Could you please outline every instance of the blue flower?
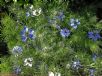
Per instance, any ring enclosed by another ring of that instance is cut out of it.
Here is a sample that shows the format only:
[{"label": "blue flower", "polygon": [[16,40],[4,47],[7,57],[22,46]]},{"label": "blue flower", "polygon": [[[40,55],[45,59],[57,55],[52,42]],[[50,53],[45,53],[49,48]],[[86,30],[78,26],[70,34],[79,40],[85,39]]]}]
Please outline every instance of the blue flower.
[{"label": "blue flower", "polygon": [[26,16],[29,17],[30,15],[30,13],[28,12],[26,12]]},{"label": "blue flower", "polygon": [[93,38],[94,37],[94,33],[92,32],[88,32],[88,36],[89,38]]},{"label": "blue flower", "polygon": [[26,42],[28,38],[33,39],[35,39],[35,34],[34,30],[30,29],[26,26],[24,26],[24,27],[20,34],[21,34],[21,38],[23,42]]},{"label": "blue flower", "polygon": [[21,38],[23,42],[26,42],[27,41],[27,37],[22,35]]},{"label": "blue flower", "polygon": [[74,61],[72,64],[72,68],[75,69],[79,69],[81,66],[79,59],[78,61]]},{"label": "blue flower", "polygon": [[34,39],[35,39],[35,37],[34,30],[30,29],[29,30],[29,38]]},{"label": "blue flower", "polygon": [[89,32],[88,33],[88,37],[95,41],[101,38],[100,34],[99,33]]},{"label": "blue flower", "polygon": [[70,35],[70,31],[66,28],[62,29],[61,29],[60,33],[63,38],[64,36],[64,38],[69,36]]},{"label": "blue flower", "polygon": [[90,70],[89,68],[90,76],[96,76],[94,75],[95,69],[91,68],[90,68]]},{"label": "blue flower", "polygon": [[14,46],[12,50],[12,53],[16,55],[21,54],[23,50],[21,46]]},{"label": "blue flower", "polygon": [[25,33],[27,33],[29,28],[26,26],[25,25],[22,31],[21,30],[21,35],[25,36]]},{"label": "blue flower", "polygon": [[64,12],[59,12],[57,17],[56,15],[56,19],[57,18],[61,21],[63,21],[65,17],[66,16],[62,13]]},{"label": "blue flower", "polygon": [[80,21],[77,19],[71,18],[70,21],[69,25],[73,27],[75,30],[79,24],[80,26]]}]

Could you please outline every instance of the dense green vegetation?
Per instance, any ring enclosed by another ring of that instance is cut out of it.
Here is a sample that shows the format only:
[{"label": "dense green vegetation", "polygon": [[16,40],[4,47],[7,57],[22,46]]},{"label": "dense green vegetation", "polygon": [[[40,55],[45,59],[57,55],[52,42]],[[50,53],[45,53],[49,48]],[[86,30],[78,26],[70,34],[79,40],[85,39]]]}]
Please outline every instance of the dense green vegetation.
[{"label": "dense green vegetation", "polygon": [[93,6],[86,6],[79,9],[75,9],[78,11],[73,11],[70,7],[70,1],[56,0],[51,1],[43,0],[28,0],[22,1],[24,0],[19,0],[15,2],[17,0],[6,0],[6,3],[1,0],[0,5],[1,7],[6,6],[7,10],[7,11],[3,17],[1,17],[1,34],[2,38],[7,44],[10,55],[11,56],[5,56],[1,58],[1,62],[0,66],[1,70],[1,74],[6,73],[14,73],[18,75],[19,76],[53,76],[53,72],[55,76],[101,76],[102,74],[102,23],[101,21],[97,22],[96,11],[97,10],[91,7]]}]

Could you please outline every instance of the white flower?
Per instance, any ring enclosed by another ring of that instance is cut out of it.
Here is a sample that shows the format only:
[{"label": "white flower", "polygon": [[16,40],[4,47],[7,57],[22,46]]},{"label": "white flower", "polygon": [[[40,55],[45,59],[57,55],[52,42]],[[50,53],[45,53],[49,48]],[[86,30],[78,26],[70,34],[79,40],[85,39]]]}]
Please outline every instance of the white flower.
[{"label": "white flower", "polygon": [[12,50],[12,53],[16,55],[14,56],[19,56],[17,55],[22,53],[22,51],[23,51],[21,46],[14,46]]},{"label": "white flower", "polygon": [[32,4],[29,8],[32,10],[33,9],[33,5]]},{"label": "white flower", "polygon": [[50,71],[49,73],[48,71],[48,76],[54,76],[54,73]]},{"label": "white flower", "polygon": [[49,73],[48,71],[48,76],[61,76],[61,73],[57,72],[54,73],[50,71]]},{"label": "white flower", "polygon": [[32,64],[33,58],[26,58],[24,61],[24,66],[27,66],[32,67]]},{"label": "white flower", "polygon": [[39,16],[41,13],[42,9],[40,7],[39,9],[33,10],[32,13],[33,16]]},{"label": "white flower", "polygon": [[61,73],[57,72],[56,71],[55,76],[61,76]]},{"label": "white flower", "polygon": [[32,13],[35,17],[36,15],[36,10],[32,11]]},{"label": "white flower", "polygon": [[12,0],[15,2],[17,2],[17,0]]},{"label": "white flower", "polygon": [[69,69],[71,65],[69,63],[68,65],[67,63],[66,68]]},{"label": "white flower", "polygon": [[40,15],[42,10],[42,9],[40,8],[37,10]]}]

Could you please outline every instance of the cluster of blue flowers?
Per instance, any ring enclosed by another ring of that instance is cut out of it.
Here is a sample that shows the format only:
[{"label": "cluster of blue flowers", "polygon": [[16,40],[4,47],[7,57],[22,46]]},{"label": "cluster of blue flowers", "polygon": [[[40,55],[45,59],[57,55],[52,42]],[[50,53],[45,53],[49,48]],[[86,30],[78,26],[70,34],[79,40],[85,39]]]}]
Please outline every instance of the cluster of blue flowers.
[{"label": "cluster of blue flowers", "polygon": [[92,32],[88,32],[88,37],[91,39],[95,41],[101,38],[100,34],[99,33],[95,33],[91,31]]},{"label": "cluster of blue flowers", "polygon": [[[34,40],[36,36],[35,35],[35,31],[31,29],[26,26],[24,26],[20,33],[21,39],[23,42],[26,42],[28,38],[29,39]],[[22,55],[23,50],[24,49],[20,46],[14,46],[12,50],[12,53],[16,56],[14,57],[18,57],[21,53]],[[13,67],[15,74],[20,74],[21,70],[20,66],[14,66],[14,69]],[[27,66],[28,64],[26,61]],[[31,64],[30,64],[29,65],[33,65]],[[26,60],[26,59],[25,58],[25,60]]]},{"label": "cluster of blue flowers", "polygon": [[[88,32],[88,37],[93,40],[95,41],[101,38],[102,38],[99,33],[95,32],[97,33],[92,32]],[[67,23],[75,29],[79,26],[77,25],[80,25],[80,21],[78,19],[72,18],[71,18],[69,23]],[[62,37],[68,37],[70,34],[71,33],[70,30],[69,30],[65,28],[63,29],[61,29],[60,33]],[[58,16],[58,17],[62,22],[64,17],[65,19],[65,16],[62,12],[60,16]],[[59,28],[58,25],[57,28]]]},{"label": "cluster of blue flowers", "polygon": [[[71,18],[70,21],[69,25],[73,27],[75,30],[77,27],[80,23],[81,22],[77,19]],[[61,29],[60,33],[62,37],[68,37],[70,34],[71,33],[70,30],[69,30],[66,28],[62,29]],[[63,17],[62,16],[62,18],[63,18]]]},{"label": "cluster of blue flowers", "polygon": [[[59,22],[64,21],[65,16],[63,12],[59,11],[61,12],[58,12],[57,16],[56,16],[52,19],[48,19],[48,22],[52,24],[56,24],[56,21],[57,19],[61,21]],[[64,38],[69,36],[71,32],[69,29],[65,28],[61,29],[61,28],[57,23],[56,28],[60,31],[60,35]],[[80,21],[78,19],[72,18],[71,18],[69,23],[67,24],[73,27],[75,30],[79,24],[80,26]]]},{"label": "cluster of blue flowers", "polygon": [[[73,62],[71,67],[72,69],[77,70],[81,68],[82,68],[82,66],[79,60]],[[93,68],[89,68],[88,72],[89,70],[89,75],[91,76],[95,76],[94,73],[95,73],[95,69]]]},{"label": "cluster of blue flowers", "polygon": [[28,38],[33,39],[35,39],[36,35],[35,37],[35,33],[34,30],[30,29],[26,26],[24,26],[23,30],[21,32],[21,38],[23,42],[26,42]]}]

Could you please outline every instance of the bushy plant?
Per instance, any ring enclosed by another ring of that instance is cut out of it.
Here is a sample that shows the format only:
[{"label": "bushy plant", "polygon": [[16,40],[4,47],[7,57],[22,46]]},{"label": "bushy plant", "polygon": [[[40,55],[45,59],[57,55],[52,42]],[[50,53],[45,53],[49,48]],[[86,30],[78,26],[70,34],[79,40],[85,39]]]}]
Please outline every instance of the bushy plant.
[{"label": "bushy plant", "polygon": [[[93,76],[91,75],[101,76],[102,66],[102,61],[101,56],[102,52],[102,37],[101,35],[102,31],[101,23],[97,23],[94,18],[95,18],[94,12],[89,9],[91,8],[84,8],[86,9],[79,13],[74,13],[70,11],[70,9],[66,6],[68,6],[68,2],[58,1],[54,0],[53,2],[49,3],[46,1],[37,0],[39,1],[34,1],[32,5],[27,2],[23,3],[18,2],[14,2],[9,8],[10,14],[5,16],[2,20],[3,30],[2,29],[3,37],[5,37],[5,42],[7,42],[8,47],[11,54],[9,63],[13,63],[11,64],[10,64],[12,72],[22,76],[73,76],[89,76],[87,75]],[[22,3],[23,5],[23,7],[22,8]]]}]

